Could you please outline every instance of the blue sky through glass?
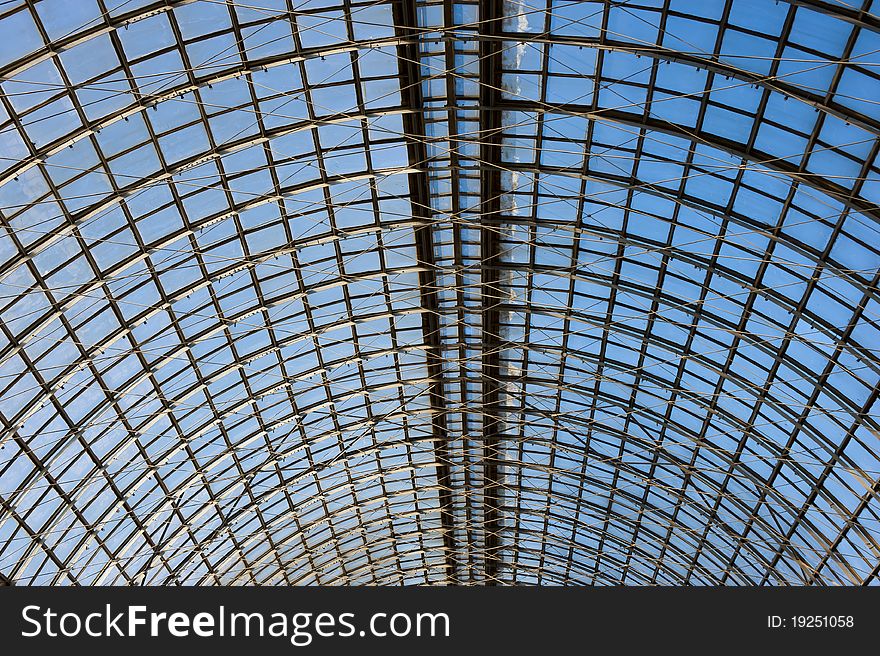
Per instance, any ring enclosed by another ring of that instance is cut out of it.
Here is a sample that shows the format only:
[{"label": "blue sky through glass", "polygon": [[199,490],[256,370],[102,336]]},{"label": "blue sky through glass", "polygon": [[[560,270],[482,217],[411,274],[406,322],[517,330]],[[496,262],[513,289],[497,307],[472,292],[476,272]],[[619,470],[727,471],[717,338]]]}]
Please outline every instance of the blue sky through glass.
[{"label": "blue sky through glass", "polygon": [[0,572],[23,584],[481,583],[692,584],[877,583],[880,548],[878,382],[880,223],[878,19],[869,2],[634,0],[613,3],[548,0],[152,2],[43,0],[0,7],[0,497]]}]

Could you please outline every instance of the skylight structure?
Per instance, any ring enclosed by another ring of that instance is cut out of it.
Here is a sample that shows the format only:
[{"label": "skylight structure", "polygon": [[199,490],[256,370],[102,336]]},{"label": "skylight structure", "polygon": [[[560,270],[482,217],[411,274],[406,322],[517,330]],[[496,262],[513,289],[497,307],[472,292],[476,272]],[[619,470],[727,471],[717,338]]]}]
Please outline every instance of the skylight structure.
[{"label": "skylight structure", "polygon": [[880,377],[880,167],[880,21],[869,0],[482,0],[76,0],[9,0],[0,9],[0,571],[17,584],[399,584],[748,585],[877,584],[880,573],[880,424],[876,407]]}]

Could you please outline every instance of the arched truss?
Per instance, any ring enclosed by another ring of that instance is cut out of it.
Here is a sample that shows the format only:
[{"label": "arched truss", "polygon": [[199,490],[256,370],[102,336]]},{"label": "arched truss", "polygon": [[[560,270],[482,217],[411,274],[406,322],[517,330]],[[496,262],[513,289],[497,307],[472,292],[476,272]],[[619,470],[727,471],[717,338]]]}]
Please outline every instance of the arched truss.
[{"label": "arched truss", "polygon": [[18,584],[511,583],[612,584],[868,584],[878,582],[880,537],[877,389],[880,100],[878,19],[869,2],[632,0],[628,2],[291,0],[207,1],[37,0],[0,7],[0,478],[0,572]]}]

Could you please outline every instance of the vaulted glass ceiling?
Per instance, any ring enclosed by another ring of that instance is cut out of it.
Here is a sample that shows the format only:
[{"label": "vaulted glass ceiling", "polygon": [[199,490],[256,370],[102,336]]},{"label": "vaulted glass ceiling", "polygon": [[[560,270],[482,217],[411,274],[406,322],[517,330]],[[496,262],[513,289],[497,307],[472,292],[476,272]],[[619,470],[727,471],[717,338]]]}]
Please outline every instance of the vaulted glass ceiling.
[{"label": "vaulted glass ceiling", "polygon": [[466,0],[196,0],[13,0],[0,4],[0,571],[18,584],[877,584],[880,573],[880,443],[878,437],[880,214],[880,21],[869,0],[622,0],[616,1]]}]

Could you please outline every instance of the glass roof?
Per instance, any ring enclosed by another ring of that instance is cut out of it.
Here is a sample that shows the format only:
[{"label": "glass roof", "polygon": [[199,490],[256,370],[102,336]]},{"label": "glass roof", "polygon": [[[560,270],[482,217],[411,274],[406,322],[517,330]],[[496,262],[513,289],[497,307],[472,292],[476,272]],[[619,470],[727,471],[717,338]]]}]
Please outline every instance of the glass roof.
[{"label": "glass roof", "polygon": [[0,571],[18,584],[877,584],[880,576],[880,425],[875,407],[880,379],[880,164],[880,19],[869,0],[628,0],[577,2],[554,0],[77,0],[11,0],[0,4]]}]

